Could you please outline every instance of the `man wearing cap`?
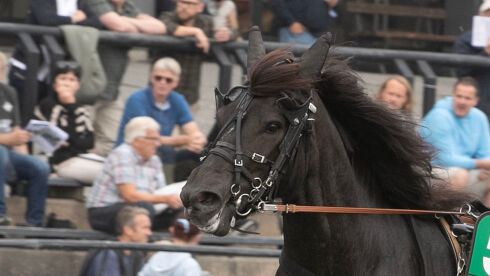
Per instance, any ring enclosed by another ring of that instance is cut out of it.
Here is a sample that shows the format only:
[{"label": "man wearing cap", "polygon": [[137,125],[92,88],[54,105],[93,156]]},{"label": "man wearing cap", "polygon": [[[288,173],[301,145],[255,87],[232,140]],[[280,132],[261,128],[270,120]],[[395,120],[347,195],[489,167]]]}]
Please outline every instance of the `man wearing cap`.
[{"label": "man wearing cap", "polygon": [[[477,108],[481,109],[489,118],[490,116],[490,71],[484,67],[476,68],[478,67],[462,67],[457,70],[458,77],[472,76],[478,82],[480,94],[480,99],[478,103]],[[490,55],[490,36],[485,47],[477,47],[472,45],[472,30],[468,30],[461,35],[456,41],[453,48],[453,53],[477,55],[487,57]],[[486,0],[480,5],[477,16],[490,17],[490,0]]]}]

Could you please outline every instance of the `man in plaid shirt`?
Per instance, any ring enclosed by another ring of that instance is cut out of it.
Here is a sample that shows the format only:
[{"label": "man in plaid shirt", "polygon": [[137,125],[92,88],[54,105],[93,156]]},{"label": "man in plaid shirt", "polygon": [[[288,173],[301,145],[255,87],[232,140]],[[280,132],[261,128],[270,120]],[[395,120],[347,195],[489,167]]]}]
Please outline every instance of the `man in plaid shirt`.
[{"label": "man in plaid shirt", "polygon": [[[124,206],[133,205],[145,208],[149,211],[151,219],[155,220],[155,210],[153,204],[166,203],[170,210],[162,215],[175,216],[183,205],[178,192],[162,194],[154,193],[160,189],[166,187],[160,159],[155,154],[157,148],[160,144],[159,139],[159,124],[153,119],[149,117],[135,117],[126,125],[124,143],[113,150],[106,160],[103,169],[97,176],[86,204],[88,209],[89,221],[93,229],[113,234],[116,215]],[[168,218],[161,218],[167,221],[173,221]]]}]

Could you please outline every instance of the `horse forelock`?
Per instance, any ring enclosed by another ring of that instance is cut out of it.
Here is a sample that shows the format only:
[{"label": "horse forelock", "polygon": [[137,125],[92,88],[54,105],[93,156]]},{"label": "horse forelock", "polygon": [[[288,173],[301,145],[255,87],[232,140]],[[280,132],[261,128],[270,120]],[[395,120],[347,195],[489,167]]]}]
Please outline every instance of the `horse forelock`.
[{"label": "horse forelock", "polygon": [[249,75],[251,93],[256,96],[275,96],[284,91],[288,91],[309,90],[313,85],[311,79],[302,78],[300,75],[300,67],[298,63],[292,62],[283,62],[286,60],[292,60],[294,57],[292,53],[286,48],[280,48],[269,53],[259,60],[250,68]]}]

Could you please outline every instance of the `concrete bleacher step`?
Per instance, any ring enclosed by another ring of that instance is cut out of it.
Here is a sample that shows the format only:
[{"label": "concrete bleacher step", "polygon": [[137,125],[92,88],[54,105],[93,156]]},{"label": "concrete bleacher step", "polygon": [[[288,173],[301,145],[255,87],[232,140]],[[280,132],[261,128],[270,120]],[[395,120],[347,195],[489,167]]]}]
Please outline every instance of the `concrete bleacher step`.
[{"label": "concrete bleacher step", "polygon": [[[29,276],[33,275],[40,276],[67,275],[77,275],[87,252],[77,251],[47,250],[35,250],[4,248],[0,248],[0,266],[2,269],[2,275]],[[274,275],[278,265],[278,258],[235,257],[215,256],[196,256],[196,259],[204,270],[208,271],[213,276],[248,276],[252,275],[259,276],[265,276]],[[25,260],[29,260],[28,265]]]},{"label": "concrete bleacher step", "polygon": [[[0,266],[3,270],[2,275],[35,275],[39,276],[58,275],[77,275],[86,254],[84,251],[41,250],[27,249],[0,248]],[[274,275],[278,265],[278,258],[260,257],[236,257],[201,255],[195,257],[204,270],[208,271],[212,276],[222,276],[233,275],[242,276],[257,275],[261,276]],[[61,199],[47,198],[46,215],[53,211],[59,219],[70,219],[80,230],[89,230],[86,208],[82,202],[71,199]],[[258,231],[261,235],[248,235],[245,237],[280,237],[277,215],[268,213],[251,216],[259,223]],[[16,222],[23,222],[26,203],[24,197],[16,197],[7,198],[8,214]],[[26,265],[25,260],[29,260],[29,265]],[[278,248],[272,245],[265,247]]]},{"label": "concrete bleacher step", "polygon": [[[57,219],[69,220],[76,225],[77,229],[83,229],[87,230],[91,229],[88,223],[87,214],[87,210],[84,203],[78,200],[70,199],[52,198],[47,198],[46,205],[45,215],[47,216],[51,213],[55,213]],[[26,222],[24,218],[26,207],[26,197],[13,196],[6,199],[7,215],[12,218],[14,223],[21,223]]]}]

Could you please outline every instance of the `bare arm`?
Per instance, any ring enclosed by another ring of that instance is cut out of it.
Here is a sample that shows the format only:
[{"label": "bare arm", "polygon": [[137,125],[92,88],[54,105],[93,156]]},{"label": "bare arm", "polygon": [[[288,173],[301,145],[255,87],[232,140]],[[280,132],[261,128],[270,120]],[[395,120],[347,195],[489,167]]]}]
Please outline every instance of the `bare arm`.
[{"label": "bare arm", "polygon": [[138,32],[138,28],[131,22],[131,18],[127,17],[121,16],[115,12],[108,12],[98,17],[100,21],[107,29],[118,32],[125,32],[136,33]]},{"label": "bare arm", "polygon": [[324,0],[330,7],[334,7],[338,4],[339,0]]},{"label": "bare arm", "polygon": [[160,141],[161,145],[174,146],[179,146],[188,144],[189,138],[187,135],[178,135],[176,136],[160,136]]},{"label": "bare arm", "polygon": [[143,33],[152,34],[164,34],[167,32],[166,27],[163,22],[151,16],[144,14],[140,14],[135,18],[128,18],[129,21],[137,28],[139,32]]},{"label": "bare arm", "polygon": [[477,160],[476,161],[476,168],[481,169],[483,169],[490,170],[490,160],[479,159]]},{"label": "bare arm", "polygon": [[182,125],[182,134],[177,136],[160,136],[160,141],[161,145],[176,146],[185,146],[188,150],[196,153],[200,153],[207,142],[207,140],[203,134],[199,129],[195,122],[190,122]]},{"label": "bare arm", "polygon": [[27,155],[29,154],[27,146],[27,144],[22,144],[24,145],[14,146],[13,149],[15,152]]},{"label": "bare arm", "polygon": [[30,133],[17,127],[14,127],[10,133],[4,134],[0,134],[0,145],[12,146],[14,147],[24,145],[27,143],[30,137]]},{"label": "bare arm", "polygon": [[120,194],[124,201],[129,203],[145,201],[145,202],[158,203],[164,203],[168,204],[170,208],[176,209],[182,207],[182,203],[179,195],[175,194],[165,195],[159,195],[147,193],[140,192],[136,190],[135,184],[127,183],[117,185]]},{"label": "bare arm", "polygon": [[189,150],[196,153],[200,153],[207,142],[207,140],[204,135],[199,129],[197,123],[192,121],[187,123],[182,126],[182,130],[184,134],[188,136],[190,139],[186,146],[188,150]]},{"label": "bare arm", "polygon": [[237,16],[235,11],[231,11],[226,17],[227,21],[229,27],[233,28],[238,29],[238,23]]},{"label": "bare arm", "polygon": [[196,40],[196,47],[201,48],[206,54],[209,50],[209,42],[208,38],[204,32],[199,28],[196,27],[186,26],[179,25],[175,30],[173,34],[175,36],[179,37],[183,37],[194,36]]}]

